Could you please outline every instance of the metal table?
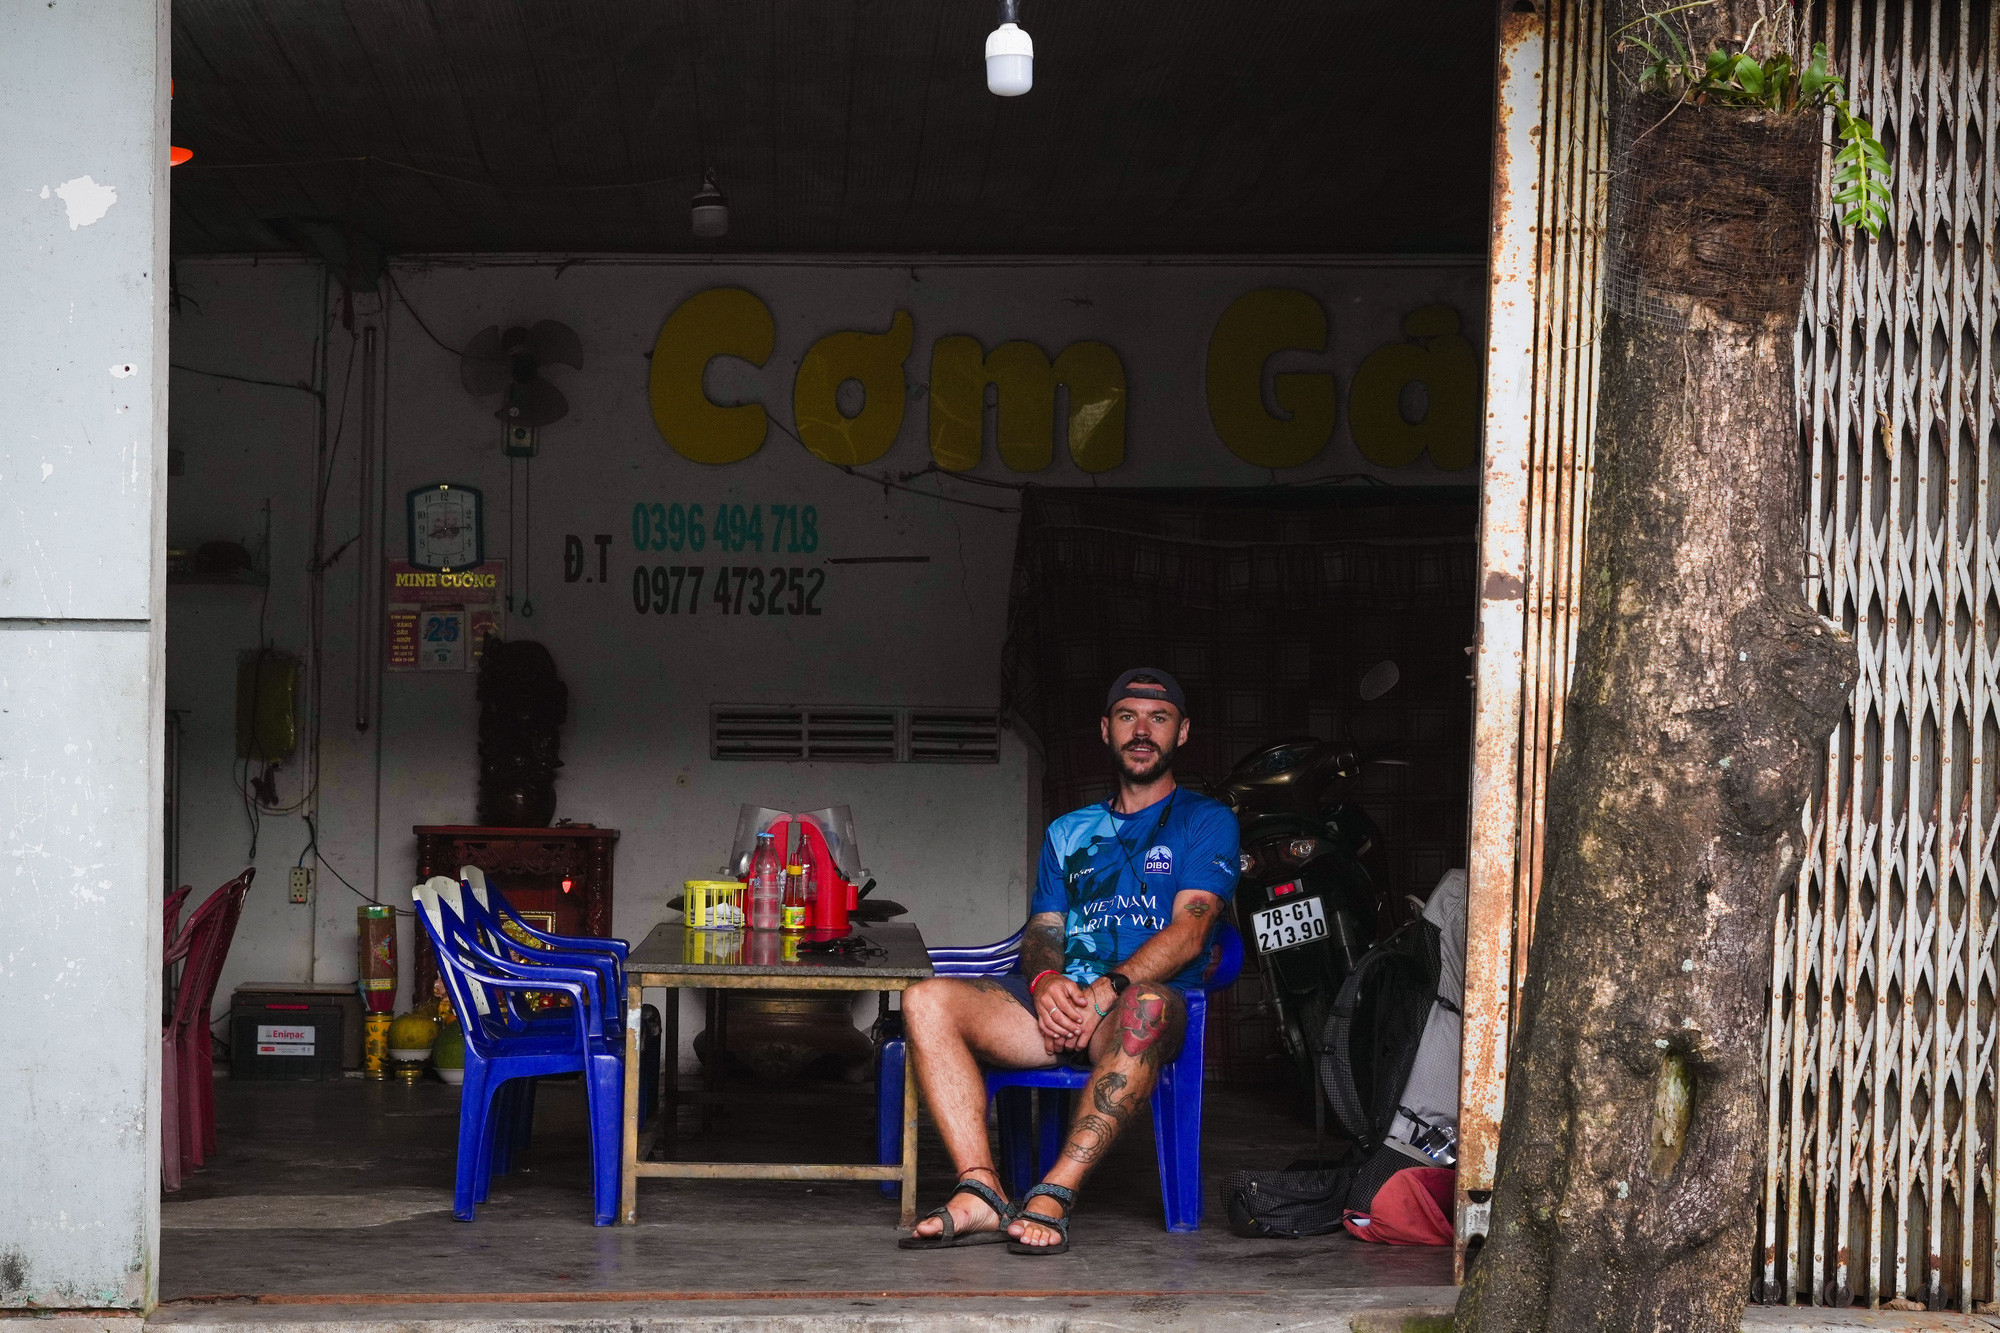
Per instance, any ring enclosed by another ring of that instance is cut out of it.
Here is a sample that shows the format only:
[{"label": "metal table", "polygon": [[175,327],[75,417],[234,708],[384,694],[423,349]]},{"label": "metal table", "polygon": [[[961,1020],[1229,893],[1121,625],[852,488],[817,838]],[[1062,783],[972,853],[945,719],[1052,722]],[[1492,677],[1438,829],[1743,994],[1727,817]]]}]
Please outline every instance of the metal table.
[{"label": "metal table", "polygon": [[[620,1221],[632,1225],[637,1218],[637,1182],[640,1177],[727,1179],[897,1181],[901,1186],[900,1227],[911,1228],[915,1220],[917,1106],[916,1079],[904,1078],[902,1160],[896,1165],[641,1161],[638,1121],[640,1085],[638,1041],[643,988],[806,990],[875,992],[900,991],[933,972],[918,928],[904,923],[857,925],[851,931],[882,952],[868,955],[806,954],[786,959],[780,937],[772,932],[722,932],[691,930],[678,920],[660,924],[631,952],[626,966],[627,1008]],[[678,995],[662,1007],[664,1094],[655,1115],[653,1132],[672,1124],[676,1111],[678,1048]]]}]

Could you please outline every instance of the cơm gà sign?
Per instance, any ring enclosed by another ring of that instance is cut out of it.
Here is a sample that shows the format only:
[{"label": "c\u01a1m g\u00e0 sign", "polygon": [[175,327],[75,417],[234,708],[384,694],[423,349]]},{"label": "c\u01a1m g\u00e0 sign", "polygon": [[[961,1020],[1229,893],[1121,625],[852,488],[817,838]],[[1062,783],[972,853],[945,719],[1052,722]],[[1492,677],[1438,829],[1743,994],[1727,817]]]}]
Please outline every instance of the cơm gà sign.
[{"label": "c\u01a1m g\u00e0 sign", "polygon": [[[1083,338],[1056,349],[1019,339],[989,347],[972,335],[937,337],[919,366],[929,451],[940,469],[966,472],[982,463],[988,390],[995,398],[994,446],[1003,465],[1018,473],[1035,473],[1052,464],[1059,435],[1071,461],[1084,472],[1105,473],[1125,462],[1128,367],[1108,342]],[[1202,379],[1209,422],[1219,442],[1243,461],[1265,468],[1294,468],[1312,460],[1334,435],[1342,401],[1333,370],[1269,371],[1283,354],[1326,350],[1329,322],[1319,299],[1304,290],[1273,286],[1248,291],[1231,302],[1208,332]],[[1362,456],[1381,467],[1406,467],[1426,457],[1441,471],[1469,469],[1478,454],[1479,358],[1453,306],[1432,303],[1412,311],[1402,321],[1403,338],[1366,354],[1348,380],[1345,406],[1349,430]],[[771,426],[762,403],[717,403],[707,394],[703,379],[716,357],[735,357],[762,368],[776,347],[776,322],[767,303],[741,287],[715,287],[690,296],[664,321],[652,353],[649,388],[652,416],[664,440],[684,458],[713,465],[741,461],[762,448]],[[801,359],[791,389],[797,439],[813,454],[839,466],[867,464],[885,455],[900,435],[909,406],[915,326],[910,312],[895,308],[882,331],[842,329],[816,339]],[[860,385],[859,405],[849,411],[840,388],[850,381]]]}]

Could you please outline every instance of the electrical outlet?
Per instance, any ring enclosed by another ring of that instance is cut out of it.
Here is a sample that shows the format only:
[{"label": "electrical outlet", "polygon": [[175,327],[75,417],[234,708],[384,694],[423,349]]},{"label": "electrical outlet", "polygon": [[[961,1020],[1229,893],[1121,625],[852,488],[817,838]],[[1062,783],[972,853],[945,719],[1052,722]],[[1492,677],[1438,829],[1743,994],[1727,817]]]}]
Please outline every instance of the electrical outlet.
[{"label": "electrical outlet", "polygon": [[313,886],[314,876],[314,868],[303,866],[296,866],[290,869],[289,884],[289,901],[295,904],[304,904],[309,902]]}]

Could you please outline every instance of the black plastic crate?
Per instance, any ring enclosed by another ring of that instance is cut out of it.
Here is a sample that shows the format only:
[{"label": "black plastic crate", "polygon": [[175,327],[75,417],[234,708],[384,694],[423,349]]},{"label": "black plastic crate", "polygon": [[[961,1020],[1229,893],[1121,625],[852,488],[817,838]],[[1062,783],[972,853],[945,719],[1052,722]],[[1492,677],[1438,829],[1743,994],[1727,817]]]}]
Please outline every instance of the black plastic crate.
[{"label": "black plastic crate", "polygon": [[231,1079],[243,1080],[325,1081],[342,1078],[342,1009],[336,1005],[314,1005],[289,1002],[249,1002],[239,995],[232,1006],[230,1018]]}]

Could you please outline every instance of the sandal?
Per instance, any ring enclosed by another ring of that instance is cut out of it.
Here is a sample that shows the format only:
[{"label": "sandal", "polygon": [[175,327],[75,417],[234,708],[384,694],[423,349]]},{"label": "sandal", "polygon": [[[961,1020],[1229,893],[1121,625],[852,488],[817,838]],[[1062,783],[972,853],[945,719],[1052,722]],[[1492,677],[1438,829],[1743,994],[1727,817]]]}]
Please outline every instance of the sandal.
[{"label": "sandal", "polygon": [[[930,1250],[1000,1243],[1011,1239],[1006,1229],[1015,1216],[1011,1207],[995,1190],[968,1176],[960,1179],[946,1202],[926,1215],[926,1219],[936,1218],[942,1221],[942,1231],[928,1236],[912,1235],[898,1239],[898,1247],[905,1250]],[[949,1209],[949,1199],[968,1193],[984,1202],[998,1216],[996,1225],[992,1230],[958,1233],[956,1222]]]},{"label": "sandal", "polygon": [[[1028,1190],[1014,1216],[1014,1220],[1023,1220],[1047,1227],[1057,1232],[1060,1239],[1053,1245],[1037,1245],[1010,1238],[1008,1246],[1009,1253],[1022,1255],[1051,1256],[1065,1254],[1069,1248],[1069,1226],[1076,1193],[1068,1188],[1044,1182],[1036,1185]],[[1051,1197],[1064,1207],[1064,1212],[1056,1217],[1028,1211],[1027,1201],[1038,1195]]]}]

